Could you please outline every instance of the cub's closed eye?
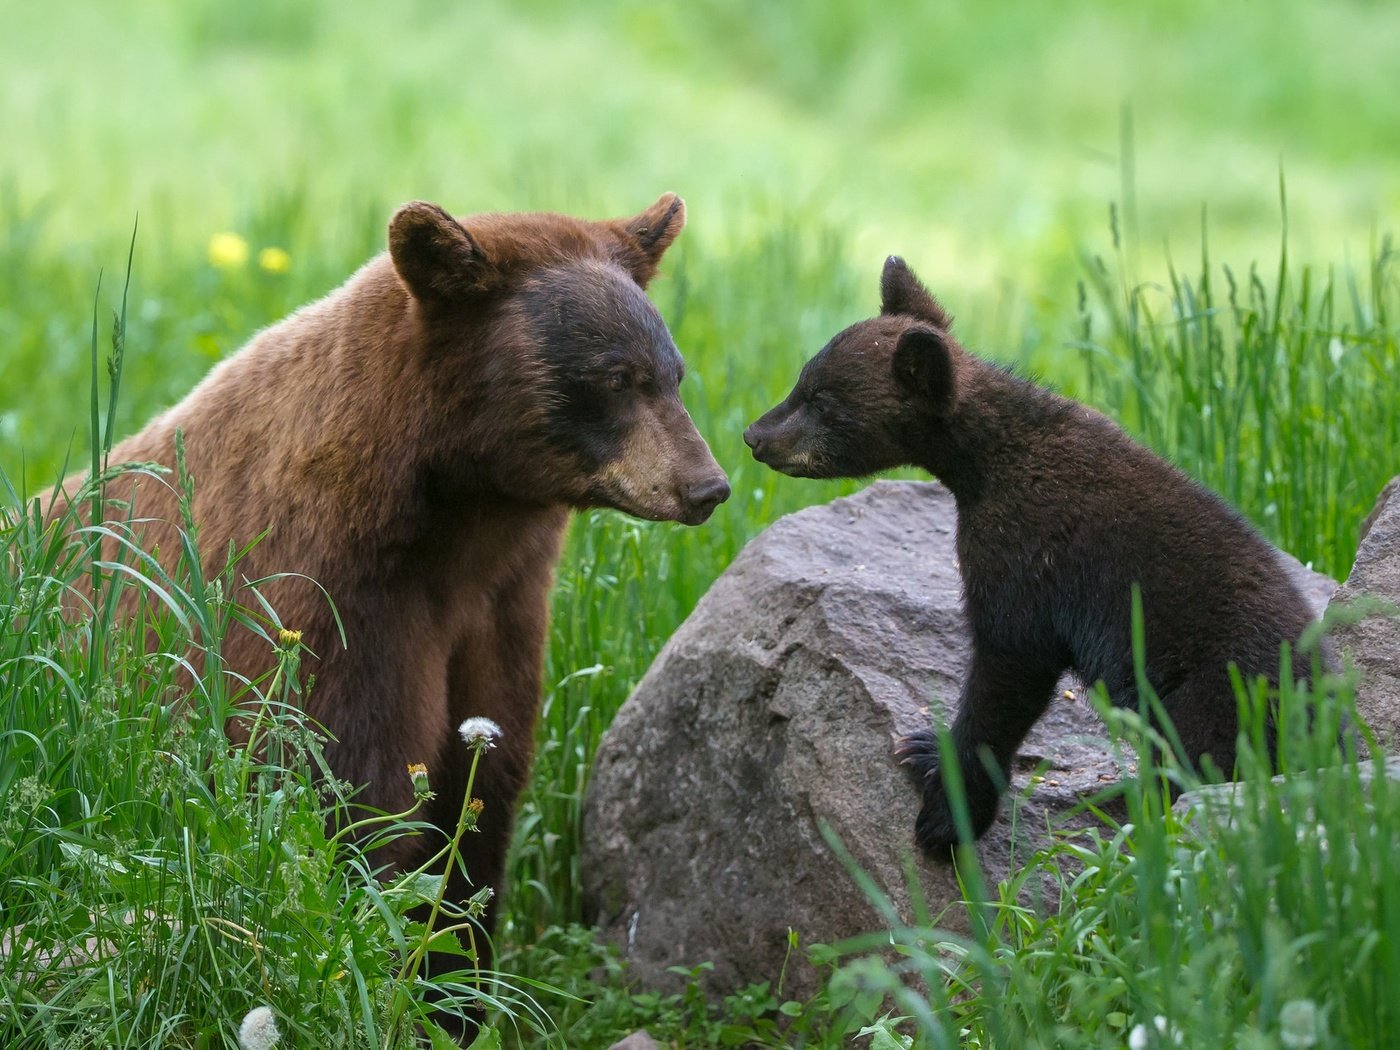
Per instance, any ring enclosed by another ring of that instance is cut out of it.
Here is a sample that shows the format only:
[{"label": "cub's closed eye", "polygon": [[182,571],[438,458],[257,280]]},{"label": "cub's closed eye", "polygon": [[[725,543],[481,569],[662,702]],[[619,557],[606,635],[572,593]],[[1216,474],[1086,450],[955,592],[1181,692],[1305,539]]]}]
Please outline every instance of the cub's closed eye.
[{"label": "cub's closed eye", "polygon": [[607,383],[609,389],[615,392],[620,392],[628,389],[632,386],[633,380],[629,372],[621,371],[610,373]]}]

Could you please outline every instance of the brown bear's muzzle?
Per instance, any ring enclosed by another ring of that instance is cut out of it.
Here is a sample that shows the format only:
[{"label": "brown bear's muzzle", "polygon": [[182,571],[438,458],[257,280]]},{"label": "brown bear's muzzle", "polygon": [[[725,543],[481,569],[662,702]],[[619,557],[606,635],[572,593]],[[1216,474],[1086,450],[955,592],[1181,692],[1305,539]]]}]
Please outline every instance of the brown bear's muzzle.
[{"label": "brown bear's muzzle", "polygon": [[731,490],[726,476],[722,473],[718,473],[686,487],[683,500],[683,511],[680,520],[686,525],[698,525],[704,523],[718,506],[729,498]]},{"label": "brown bear's muzzle", "polygon": [[730,494],[728,479],[677,398],[668,403],[652,404],[640,412],[620,452],[598,475],[594,488],[602,503],[645,519],[678,521],[688,525],[703,524]]}]

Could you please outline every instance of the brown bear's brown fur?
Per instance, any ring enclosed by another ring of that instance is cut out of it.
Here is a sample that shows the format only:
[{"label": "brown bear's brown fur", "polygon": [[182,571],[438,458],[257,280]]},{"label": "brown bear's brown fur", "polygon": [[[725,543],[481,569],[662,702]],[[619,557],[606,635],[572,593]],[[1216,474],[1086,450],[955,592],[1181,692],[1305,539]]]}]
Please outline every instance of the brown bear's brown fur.
[{"label": "brown bear's brown fur", "polygon": [[[515,802],[531,763],[551,581],[570,507],[611,506],[643,517],[700,523],[728,494],[727,482],[678,399],[682,362],[661,319],[641,291],[685,221],[683,202],[670,193],[634,219],[591,222],[553,214],[485,214],[457,221],[433,204],[410,202],[390,222],[388,252],[370,261],[340,288],[265,331],[215,369],[188,397],[112,450],[111,462],[152,462],[174,467],[176,431],[183,433],[201,549],[210,569],[267,531],[238,566],[240,581],[297,573],[257,585],[285,625],[302,631],[315,681],[306,710],[334,736],[326,753],[337,776],[365,786],[361,801],[392,812],[408,808],[413,795],[407,764],[427,762],[437,796],[432,819],[445,829],[456,825],[468,756],[455,728],[467,716],[488,716],[504,729],[500,746],[483,757],[474,793],[486,802],[478,833],[465,842],[467,867],[477,885],[499,883]],[[174,481],[133,473],[113,483],[108,496],[133,502],[142,543],[172,561],[178,512]],[[229,674],[254,678],[271,664],[269,642],[251,631],[235,628],[222,650]],[[403,866],[420,860],[416,845],[401,841],[385,859]],[[344,645],[321,587],[345,622]],[[256,609],[246,589],[236,598]]]}]

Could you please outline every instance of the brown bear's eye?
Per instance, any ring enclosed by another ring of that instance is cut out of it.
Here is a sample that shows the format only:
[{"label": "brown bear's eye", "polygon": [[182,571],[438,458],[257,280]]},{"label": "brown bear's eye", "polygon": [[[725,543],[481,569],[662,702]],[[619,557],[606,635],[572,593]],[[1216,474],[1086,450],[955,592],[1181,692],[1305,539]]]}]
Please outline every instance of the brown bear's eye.
[{"label": "brown bear's eye", "polygon": [[608,379],[608,385],[611,390],[615,392],[620,392],[629,388],[632,384],[632,378],[630,373],[619,371],[611,374]]}]

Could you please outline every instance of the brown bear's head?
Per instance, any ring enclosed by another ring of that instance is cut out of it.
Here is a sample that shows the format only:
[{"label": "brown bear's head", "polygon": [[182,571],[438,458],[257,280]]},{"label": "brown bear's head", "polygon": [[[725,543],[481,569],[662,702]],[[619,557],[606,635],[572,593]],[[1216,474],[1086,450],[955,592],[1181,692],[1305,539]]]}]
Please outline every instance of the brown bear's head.
[{"label": "brown bear's head", "polygon": [[918,462],[917,444],[954,409],[956,362],[961,351],[948,333],[952,321],[901,259],[892,255],[885,263],[881,282],[882,308],[879,316],[844,329],[804,366],[789,396],[746,429],[744,437],[758,461],[791,476],[815,478],[857,477]]},{"label": "brown bear's head", "polygon": [[633,219],[591,222],[553,214],[492,214],[457,220],[436,206],[416,201],[401,208],[391,221],[389,241],[392,264],[411,301],[410,317],[422,330],[429,360],[425,384],[444,403],[443,472],[464,484],[488,485],[511,497],[578,507],[609,506],[643,518],[701,524],[729,494],[728,482],[678,397],[684,365],[663,320],[642,291],[686,220],[683,201],[669,193]]}]

